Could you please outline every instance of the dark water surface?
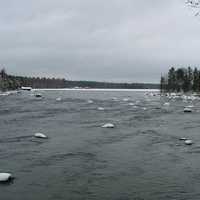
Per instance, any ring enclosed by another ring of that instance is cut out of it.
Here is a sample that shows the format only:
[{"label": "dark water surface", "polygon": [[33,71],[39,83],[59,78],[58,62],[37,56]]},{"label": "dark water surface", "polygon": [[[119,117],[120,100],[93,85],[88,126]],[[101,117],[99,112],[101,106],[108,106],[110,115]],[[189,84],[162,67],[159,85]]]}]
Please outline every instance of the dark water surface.
[{"label": "dark water surface", "polygon": [[[189,104],[180,100],[172,101],[169,108],[163,107],[164,100],[159,97],[146,97],[143,92],[128,92],[50,91],[41,91],[45,99],[38,100],[28,92],[7,96],[0,96],[0,172],[11,172],[16,178],[12,184],[0,185],[0,200],[130,200],[200,200],[200,102],[194,101],[194,112],[190,114],[183,114],[183,107]],[[32,137],[35,132],[42,132],[50,137],[46,141]],[[186,146],[183,141],[178,140],[182,137],[188,137],[194,141],[193,146]],[[117,126],[113,129],[104,129],[100,126],[109,122]],[[106,111],[98,111],[97,107],[104,107]],[[56,97],[62,97],[61,101],[56,101]],[[87,103],[89,99],[94,100],[92,104]],[[125,98],[130,98],[128,102],[122,100]],[[119,100],[112,100],[115,96]],[[138,105],[129,105],[130,102]]]}]

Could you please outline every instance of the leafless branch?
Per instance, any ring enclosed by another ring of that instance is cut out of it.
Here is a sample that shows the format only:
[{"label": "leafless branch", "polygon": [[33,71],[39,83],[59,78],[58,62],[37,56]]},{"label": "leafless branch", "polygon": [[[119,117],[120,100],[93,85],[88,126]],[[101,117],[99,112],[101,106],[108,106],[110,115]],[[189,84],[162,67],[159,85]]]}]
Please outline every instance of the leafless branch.
[{"label": "leafless branch", "polygon": [[200,0],[187,0],[185,3],[192,8],[195,9],[195,16],[196,16],[200,15]]},{"label": "leafless branch", "polygon": [[191,7],[196,8],[200,8],[200,0],[187,0],[186,3],[187,4]]}]

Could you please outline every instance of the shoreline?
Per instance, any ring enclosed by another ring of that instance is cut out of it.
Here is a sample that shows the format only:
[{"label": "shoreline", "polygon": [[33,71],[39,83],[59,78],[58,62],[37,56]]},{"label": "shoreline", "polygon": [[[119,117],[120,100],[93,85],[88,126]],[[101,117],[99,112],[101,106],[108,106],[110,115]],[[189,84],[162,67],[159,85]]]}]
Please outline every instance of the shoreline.
[{"label": "shoreline", "polygon": [[94,88],[90,89],[82,88],[62,88],[58,89],[48,88],[44,88],[42,89],[32,89],[32,91],[97,91],[102,92],[100,91],[109,92],[158,92],[161,90],[157,89],[102,89]]}]

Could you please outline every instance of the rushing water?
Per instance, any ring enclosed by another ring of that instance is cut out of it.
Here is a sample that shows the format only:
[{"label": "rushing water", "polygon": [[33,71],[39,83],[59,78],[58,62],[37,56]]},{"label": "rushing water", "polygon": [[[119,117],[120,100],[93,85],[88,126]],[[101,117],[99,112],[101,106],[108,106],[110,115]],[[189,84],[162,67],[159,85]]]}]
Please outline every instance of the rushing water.
[{"label": "rushing water", "polygon": [[[0,185],[0,200],[132,200],[190,200],[200,200],[200,101],[194,101],[193,113],[183,114],[184,106],[190,104],[181,100],[171,101],[169,107],[162,106],[166,100],[156,96],[145,96],[143,92],[81,91],[40,91],[45,98],[38,100],[28,92],[6,96],[0,96],[0,172],[10,172],[15,176],[14,183]],[[49,139],[45,140],[32,137],[37,131],[48,135]],[[186,146],[183,141],[178,140],[182,137],[188,137],[194,141],[193,146]],[[100,127],[105,123],[115,123],[115,129],[105,129]],[[104,107],[104,111],[97,110],[98,107]],[[56,101],[56,97],[62,97],[61,101]],[[88,103],[88,100],[93,100],[93,103]]]}]

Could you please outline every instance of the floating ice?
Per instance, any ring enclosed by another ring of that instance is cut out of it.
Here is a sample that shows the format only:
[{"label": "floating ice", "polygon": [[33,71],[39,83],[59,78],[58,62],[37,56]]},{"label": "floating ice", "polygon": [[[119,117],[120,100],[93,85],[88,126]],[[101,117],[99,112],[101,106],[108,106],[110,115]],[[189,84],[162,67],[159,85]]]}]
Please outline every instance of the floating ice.
[{"label": "floating ice", "polygon": [[186,140],[185,143],[187,145],[192,145],[193,143],[193,141],[191,140]]},{"label": "floating ice", "polygon": [[0,182],[6,182],[11,180],[12,179],[12,175],[9,173],[0,173]]},{"label": "floating ice", "polygon": [[114,128],[114,124],[110,123],[107,123],[103,125],[102,128]]},{"label": "floating ice", "polygon": [[132,103],[127,104],[130,106],[134,106],[136,104]]},{"label": "floating ice", "polygon": [[48,137],[42,133],[35,133],[34,137],[35,136],[37,138],[44,138],[44,139]]}]

